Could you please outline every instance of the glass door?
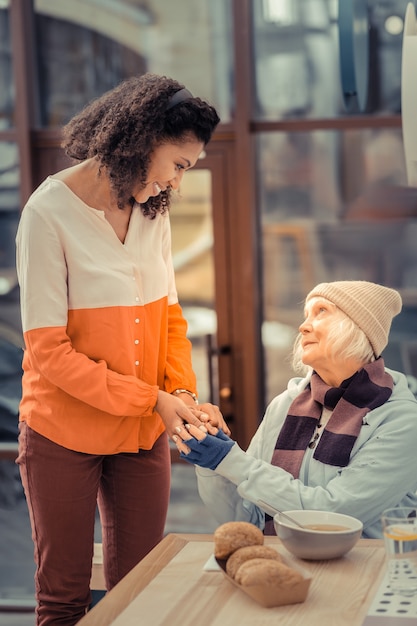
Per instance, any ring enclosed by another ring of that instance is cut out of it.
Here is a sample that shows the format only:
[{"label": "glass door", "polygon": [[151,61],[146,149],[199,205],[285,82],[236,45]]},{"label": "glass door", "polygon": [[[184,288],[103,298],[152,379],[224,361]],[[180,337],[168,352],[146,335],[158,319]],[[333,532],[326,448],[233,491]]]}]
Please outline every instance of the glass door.
[{"label": "glass door", "polygon": [[209,169],[201,167],[187,173],[183,179],[180,191],[171,208],[171,220],[174,266],[179,300],[188,323],[188,334],[193,346],[193,362],[197,377],[200,402],[214,401],[214,372],[212,354],[212,349],[217,331],[217,316],[215,306],[215,289],[213,249],[213,239],[212,174]]}]

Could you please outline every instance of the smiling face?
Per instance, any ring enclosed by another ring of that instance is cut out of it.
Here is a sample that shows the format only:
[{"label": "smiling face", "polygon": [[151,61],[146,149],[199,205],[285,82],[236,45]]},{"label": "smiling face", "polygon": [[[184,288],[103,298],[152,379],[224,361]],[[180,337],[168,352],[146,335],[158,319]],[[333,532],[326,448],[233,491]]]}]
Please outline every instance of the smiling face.
[{"label": "smiling face", "polygon": [[337,387],[344,380],[348,378],[362,366],[362,362],[355,358],[347,358],[334,348],[333,342],[329,337],[330,332],[334,333],[338,326],[342,329],[342,323],[346,316],[336,305],[321,297],[313,297],[307,301],[305,308],[305,319],[299,328],[301,334],[302,362],[314,369],[327,384]]},{"label": "smiling face", "polygon": [[157,146],[152,152],[149,165],[145,187],[134,190],[133,195],[137,203],[144,203],[152,196],[157,196],[162,191],[170,187],[175,190],[179,188],[184,172],[193,167],[197,161],[205,145],[195,139],[191,139],[181,143],[167,143]]}]

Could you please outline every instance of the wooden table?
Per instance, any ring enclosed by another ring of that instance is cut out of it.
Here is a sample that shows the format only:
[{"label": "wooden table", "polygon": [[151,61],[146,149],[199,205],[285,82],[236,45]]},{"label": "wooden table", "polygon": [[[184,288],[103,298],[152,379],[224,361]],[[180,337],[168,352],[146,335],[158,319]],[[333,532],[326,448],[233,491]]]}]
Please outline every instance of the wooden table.
[{"label": "wooden table", "polygon": [[[170,534],[150,553],[79,622],[79,626],[136,626],[140,624],[154,626],[277,626],[298,626],[303,623],[312,626],[361,626],[384,571],[384,551],[383,542],[379,540],[361,540],[345,557],[336,560],[311,562],[294,560],[294,564],[300,566],[312,575],[312,581],[307,599],[304,603],[272,608],[264,608],[230,583],[220,571],[204,571],[203,567],[213,552],[212,535],[184,534]],[[288,554],[279,544],[278,537],[265,537],[265,544],[276,544],[287,558]]]}]

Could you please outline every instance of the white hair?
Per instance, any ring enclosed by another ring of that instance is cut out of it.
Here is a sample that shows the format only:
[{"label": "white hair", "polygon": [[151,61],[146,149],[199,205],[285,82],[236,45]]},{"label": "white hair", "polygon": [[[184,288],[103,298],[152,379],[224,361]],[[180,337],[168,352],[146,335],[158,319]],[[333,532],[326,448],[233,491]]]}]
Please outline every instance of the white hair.
[{"label": "white hair", "polygon": [[[328,341],[331,348],[331,354],[338,354],[339,357],[346,360],[352,358],[365,364],[375,360],[375,356],[371,344],[363,331],[345,314],[337,306],[336,308],[341,314],[330,327],[328,335]],[[303,349],[301,345],[302,333],[299,333],[293,345],[292,362],[293,371],[305,375],[314,368],[303,363],[302,358]]]}]

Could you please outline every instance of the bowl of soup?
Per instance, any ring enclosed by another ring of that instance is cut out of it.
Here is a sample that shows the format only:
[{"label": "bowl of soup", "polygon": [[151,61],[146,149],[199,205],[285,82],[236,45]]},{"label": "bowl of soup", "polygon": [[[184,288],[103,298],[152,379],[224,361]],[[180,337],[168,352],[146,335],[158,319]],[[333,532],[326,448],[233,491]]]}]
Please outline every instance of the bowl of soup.
[{"label": "bowl of soup", "polygon": [[[296,521],[292,523],[288,518],[278,513],[274,517],[274,525],[276,533],[285,548],[295,556],[302,559],[311,560],[324,560],[340,558],[353,548],[362,534],[363,526],[361,521],[351,516],[334,512],[309,510],[284,511],[284,513]],[[295,522],[300,523],[304,528],[297,526]]]}]

